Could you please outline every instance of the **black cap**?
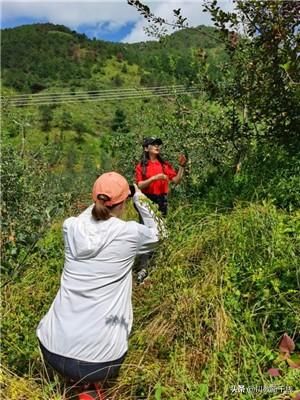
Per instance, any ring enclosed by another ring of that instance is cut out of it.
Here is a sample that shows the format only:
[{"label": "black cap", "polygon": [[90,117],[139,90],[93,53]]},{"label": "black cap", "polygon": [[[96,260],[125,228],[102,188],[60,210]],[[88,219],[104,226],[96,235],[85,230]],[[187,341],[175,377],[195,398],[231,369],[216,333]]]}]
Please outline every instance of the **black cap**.
[{"label": "black cap", "polygon": [[143,139],[143,147],[147,147],[146,146],[155,144],[162,145],[162,140],[159,138],[151,137],[147,137]]}]

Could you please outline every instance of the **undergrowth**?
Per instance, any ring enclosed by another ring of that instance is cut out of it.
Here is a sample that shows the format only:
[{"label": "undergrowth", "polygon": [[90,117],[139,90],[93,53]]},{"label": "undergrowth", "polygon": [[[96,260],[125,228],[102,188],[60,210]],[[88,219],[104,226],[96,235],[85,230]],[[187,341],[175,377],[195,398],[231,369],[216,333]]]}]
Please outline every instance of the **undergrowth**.
[{"label": "undergrowth", "polygon": [[[266,372],[277,363],[276,347],[283,333],[288,333],[296,343],[295,352],[299,352],[298,340],[300,321],[299,280],[299,212],[288,213],[275,207],[271,202],[259,203],[238,203],[233,209],[221,213],[209,211],[203,205],[197,204],[171,209],[168,221],[169,237],[158,249],[149,279],[141,286],[134,286],[134,327],[130,340],[130,347],[119,377],[111,388],[111,398],[120,400],[127,399],[209,400],[244,399],[293,399],[300,388],[300,370],[291,368],[285,363],[279,363],[280,376],[272,377]],[[39,354],[35,331],[37,324],[48,308],[58,288],[63,261],[63,247],[61,233],[61,221],[58,221],[38,244],[38,250],[30,256],[30,265],[22,279],[7,286],[3,293],[2,362],[5,367],[3,375],[3,398],[12,400],[47,399],[61,399],[62,389],[58,383],[53,391],[49,390],[50,382],[41,384],[41,372],[44,368]],[[255,392],[258,387],[275,388],[272,394],[263,390]],[[30,391],[23,389],[25,378],[17,380],[15,375],[25,377]],[[131,208],[128,216],[134,215]]]}]

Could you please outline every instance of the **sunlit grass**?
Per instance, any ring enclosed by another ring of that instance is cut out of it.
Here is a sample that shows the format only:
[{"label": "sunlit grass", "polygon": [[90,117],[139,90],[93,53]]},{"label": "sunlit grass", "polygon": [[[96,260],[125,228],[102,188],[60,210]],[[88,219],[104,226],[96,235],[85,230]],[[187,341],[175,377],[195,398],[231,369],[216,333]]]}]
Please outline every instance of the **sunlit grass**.
[{"label": "sunlit grass", "polygon": [[[230,213],[208,213],[204,207],[197,209],[183,207],[170,213],[167,220],[169,236],[160,246],[154,259],[148,281],[142,286],[134,286],[134,326],[130,341],[130,348],[118,379],[110,388],[111,397],[119,400],[143,398],[148,399],[200,400],[209,399],[221,400],[232,399],[232,389],[235,385],[256,386],[277,384],[299,389],[299,371],[281,365],[282,375],[274,382],[266,372],[274,364],[276,357],[276,345],[282,333],[287,332],[292,336],[299,331],[299,289],[296,277],[300,270],[296,255],[299,250],[299,237],[297,233],[299,215],[279,211],[271,204],[244,204],[235,207]],[[41,243],[44,253],[42,259],[38,254],[32,255],[32,264],[21,281],[11,285],[4,294],[4,354],[6,373],[4,393],[8,396],[22,391],[24,380],[34,393],[33,399],[43,399],[51,383],[41,385],[40,369],[42,365],[34,332],[37,323],[49,305],[58,286],[62,260],[60,226],[59,222]],[[28,378],[15,379],[11,369],[30,373]],[[136,218],[135,212],[129,202],[126,219]],[[257,399],[254,394],[248,393],[243,399]],[[62,388],[56,384],[56,391],[63,396]],[[8,348],[15,354],[8,357]],[[270,398],[262,393],[260,399]],[[284,399],[292,399],[285,393]]]}]

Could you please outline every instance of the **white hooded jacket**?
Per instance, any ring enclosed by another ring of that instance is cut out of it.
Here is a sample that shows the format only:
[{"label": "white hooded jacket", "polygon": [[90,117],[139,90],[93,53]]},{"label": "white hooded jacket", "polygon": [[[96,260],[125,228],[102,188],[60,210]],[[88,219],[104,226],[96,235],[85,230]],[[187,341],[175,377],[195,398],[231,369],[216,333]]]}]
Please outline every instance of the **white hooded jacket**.
[{"label": "white hooded jacket", "polygon": [[114,217],[104,221],[96,221],[92,216],[91,212],[93,205],[89,207],[79,216],[66,219],[63,226],[65,249],[65,261],[60,288],[48,312],[41,321],[37,329],[37,336],[44,347],[52,353],[88,362],[104,362],[116,360],[125,354],[128,347],[128,339],[132,326],[133,319],[131,298],[132,290],[132,266],[136,255],[146,253],[152,250],[159,241],[158,221],[146,203],[139,200],[146,197],[138,191],[134,196],[133,200],[143,219],[144,225],[132,221],[126,222]]}]

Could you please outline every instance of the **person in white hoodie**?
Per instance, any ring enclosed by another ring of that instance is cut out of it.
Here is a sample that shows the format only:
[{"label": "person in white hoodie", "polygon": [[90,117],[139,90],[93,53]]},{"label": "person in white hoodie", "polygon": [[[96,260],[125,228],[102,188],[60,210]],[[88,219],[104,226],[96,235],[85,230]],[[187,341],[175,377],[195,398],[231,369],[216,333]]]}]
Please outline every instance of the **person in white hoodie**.
[{"label": "person in white hoodie", "polygon": [[129,185],[124,177],[115,172],[109,172],[100,176],[94,184],[92,192],[94,203],[77,217],[70,217],[64,221],[63,228],[65,251],[65,261],[59,290],[48,312],[38,324],[37,335],[44,358],[56,371],[75,382],[97,382],[116,377],[128,349],[128,340],[133,321],[132,302],[132,268],[136,255],[152,251],[159,241],[160,237],[159,221],[144,200],[144,196],[135,185],[133,200],[143,220],[144,225],[133,221],[124,221],[120,219],[125,207],[126,200],[130,195]]}]

